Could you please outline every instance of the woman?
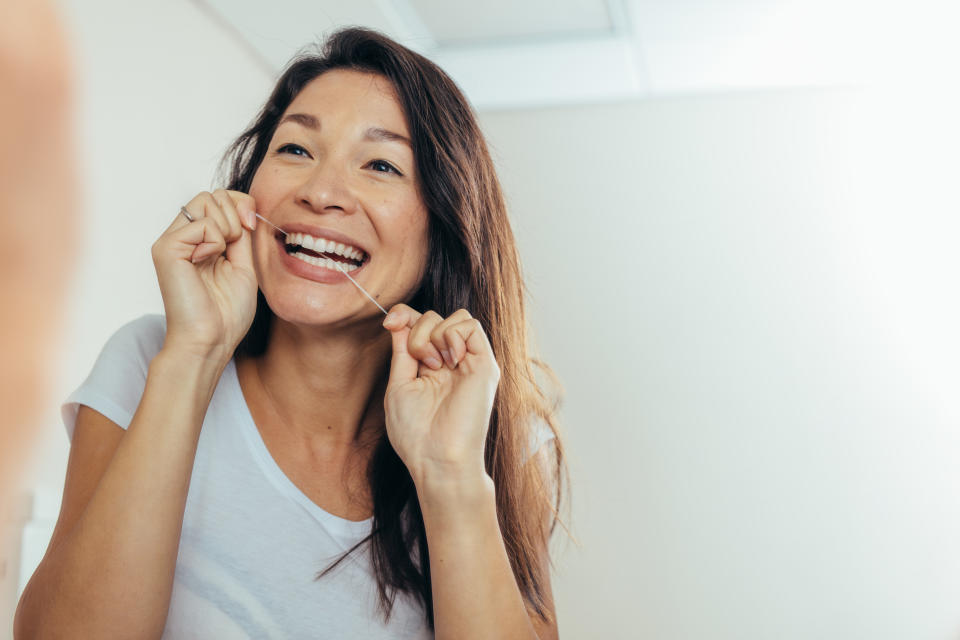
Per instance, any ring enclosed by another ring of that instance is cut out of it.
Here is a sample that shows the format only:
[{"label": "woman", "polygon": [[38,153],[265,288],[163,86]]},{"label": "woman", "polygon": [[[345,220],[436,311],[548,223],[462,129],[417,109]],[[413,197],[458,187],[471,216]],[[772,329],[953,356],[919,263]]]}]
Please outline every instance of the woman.
[{"label": "woman", "polygon": [[[546,544],[555,522],[563,451],[527,355],[522,289],[516,252],[494,168],[470,108],[456,86],[432,63],[375,32],[349,28],[330,37],[321,56],[301,58],[288,67],[255,124],[233,145],[229,189],[200,194],[184,207],[152,248],[166,315],[139,319],[119,331],[108,343],[91,376],[64,407],[72,444],[62,511],[49,550],[22,597],[16,624],[17,637],[252,637],[287,638],[556,637]],[[346,271],[391,313],[386,317],[347,280]]]}]

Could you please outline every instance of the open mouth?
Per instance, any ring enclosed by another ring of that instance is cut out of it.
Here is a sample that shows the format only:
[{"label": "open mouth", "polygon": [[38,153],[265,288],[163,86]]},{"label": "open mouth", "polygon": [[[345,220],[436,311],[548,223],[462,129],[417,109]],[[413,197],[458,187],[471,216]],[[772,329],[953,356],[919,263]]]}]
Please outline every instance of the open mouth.
[{"label": "open mouth", "polygon": [[278,231],[275,235],[278,241],[283,242],[286,253],[311,265],[323,267],[336,271],[343,271],[350,272],[359,268],[369,259],[369,255],[359,248],[302,233],[291,233],[285,234]]}]

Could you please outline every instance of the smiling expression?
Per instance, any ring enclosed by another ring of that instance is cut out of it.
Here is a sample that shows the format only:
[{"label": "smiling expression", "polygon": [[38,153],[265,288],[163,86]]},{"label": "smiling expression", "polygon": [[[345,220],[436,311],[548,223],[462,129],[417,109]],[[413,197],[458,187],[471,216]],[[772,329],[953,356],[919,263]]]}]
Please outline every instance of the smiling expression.
[{"label": "smiling expression", "polygon": [[[289,233],[285,236],[261,221],[254,235],[254,263],[260,288],[273,312],[284,320],[300,324],[320,325],[382,315],[340,271],[344,269],[385,307],[410,299],[421,281],[427,258],[428,214],[419,192],[419,183],[406,120],[390,81],[379,75],[338,68],[324,73],[306,85],[284,113],[249,189],[259,213]],[[323,259],[321,252],[340,262],[339,268]]]}]

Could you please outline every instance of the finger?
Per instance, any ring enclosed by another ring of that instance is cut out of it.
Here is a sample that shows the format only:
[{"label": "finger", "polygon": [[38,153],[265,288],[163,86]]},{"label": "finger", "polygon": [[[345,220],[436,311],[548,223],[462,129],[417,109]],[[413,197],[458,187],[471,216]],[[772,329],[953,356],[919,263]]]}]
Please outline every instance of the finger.
[{"label": "finger", "polygon": [[414,309],[403,303],[398,303],[392,307],[390,311],[384,320],[383,326],[391,331],[406,327],[411,328],[418,318],[422,315]]},{"label": "finger", "polygon": [[227,260],[234,264],[241,265],[247,267],[252,267],[253,262],[252,253],[252,233],[242,228],[242,234],[239,239],[226,245],[225,251]]},{"label": "finger", "polygon": [[454,344],[456,361],[459,363],[469,354],[481,356],[480,361],[498,369],[493,353],[486,335],[480,322],[474,318],[470,318],[448,327],[449,338]]},{"label": "finger", "polygon": [[225,241],[230,242],[231,226],[226,213],[221,208],[216,196],[210,193],[206,193],[203,200],[204,214],[204,218],[216,224]]},{"label": "finger", "polygon": [[224,190],[233,203],[243,225],[250,231],[254,231],[257,225],[256,210],[256,204],[254,198],[248,194],[239,191],[229,190]]},{"label": "finger", "polygon": [[218,256],[226,250],[227,244],[217,224],[208,217],[190,224],[199,225],[202,230],[200,241],[196,243],[194,250],[190,258],[191,262],[196,263],[204,261],[214,256]]},{"label": "finger", "polygon": [[[169,259],[180,260],[192,260],[199,246],[208,243],[215,242],[215,236],[207,228],[203,218],[199,218],[192,222],[187,221],[185,216],[179,215],[185,225],[175,220],[171,229],[166,232],[154,243],[152,251],[155,262],[164,262]],[[204,251],[210,250],[208,246]]]},{"label": "finger", "polygon": [[388,387],[408,382],[417,378],[419,362],[408,353],[407,347],[410,330],[405,324],[399,328],[391,331],[392,347],[392,357],[390,371],[388,379]]},{"label": "finger", "polygon": [[407,349],[409,353],[432,369],[436,370],[442,368],[443,364],[441,352],[430,342],[430,337],[435,327],[441,323],[443,319],[440,315],[433,311],[427,311],[416,321],[411,329]]},{"label": "finger", "polygon": [[406,351],[410,328],[422,314],[405,304],[400,303],[393,306],[381,325],[391,332],[393,354],[388,384],[394,384],[416,379],[420,364]]},{"label": "finger", "polygon": [[178,215],[182,222],[175,220],[168,229],[153,244],[151,250],[154,263],[158,265],[165,262],[169,259],[178,260],[189,260],[192,256],[198,242],[202,241],[203,232],[201,227],[186,220],[183,216]]},{"label": "finger", "polygon": [[453,325],[472,317],[466,309],[459,309],[434,327],[430,335],[430,341],[439,352],[443,359],[450,368],[455,368],[457,360],[453,356],[451,346],[446,337],[449,328]]},{"label": "finger", "polygon": [[227,231],[224,235],[224,238],[228,244],[233,242],[240,238],[243,228],[240,217],[233,200],[226,191],[222,189],[218,189],[212,194],[225,221],[228,227]]},{"label": "finger", "polygon": [[184,209],[194,221],[203,217],[202,210],[202,204],[198,203],[197,198],[194,198],[183,207],[177,213],[164,233],[169,233],[176,229],[181,229],[192,223],[183,212]]}]

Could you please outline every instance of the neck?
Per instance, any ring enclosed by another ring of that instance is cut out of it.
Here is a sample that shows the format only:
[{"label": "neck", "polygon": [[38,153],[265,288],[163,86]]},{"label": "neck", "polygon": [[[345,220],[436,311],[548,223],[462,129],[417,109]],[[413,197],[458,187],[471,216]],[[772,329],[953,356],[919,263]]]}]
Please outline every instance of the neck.
[{"label": "neck", "polygon": [[270,411],[278,419],[274,428],[282,431],[286,437],[302,439],[308,447],[340,450],[355,449],[371,442],[383,429],[383,397],[386,381],[385,373],[391,353],[390,335],[378,325],[331,330],[297,326],[274,317],[266,353],[247,364],[255,372],[253,379],[262,392]]}]

